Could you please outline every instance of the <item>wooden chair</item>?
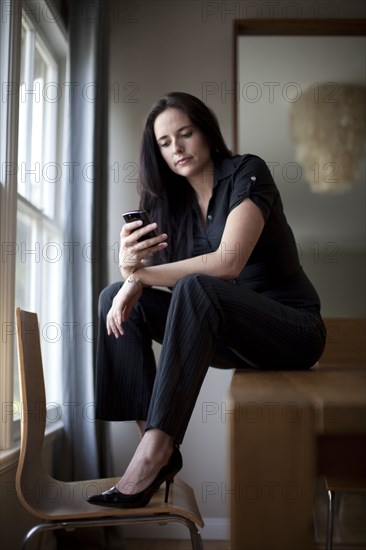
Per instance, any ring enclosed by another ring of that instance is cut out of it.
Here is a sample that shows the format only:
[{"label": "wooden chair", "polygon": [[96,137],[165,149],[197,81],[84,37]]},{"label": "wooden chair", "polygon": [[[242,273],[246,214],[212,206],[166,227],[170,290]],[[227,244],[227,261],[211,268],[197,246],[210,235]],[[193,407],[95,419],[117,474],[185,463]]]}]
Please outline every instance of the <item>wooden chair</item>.
[{"label": "wooden chair", "polygon": [[118,478],[98,479],[73,482],[62,482],[50,476],[42,467],[42,449],[44,438],[46,407],[44,382],[37,315],[17,308],[16,312],[19,365],[23,414],[21,425],[21,446],[16,478],[17,495],[25,509],[42,521],[31,529],[24,538],[23,549],[30,539],[41,532],[64,529],[69,530],[83,527],[106,526],[137,523],[161,523],[176,522],[184,524],[189,530],[193,550],[202,550],[203,546],[197,526],[203,527],[203,523],[192,488],[180,479],[176,479],[170,492],[170,501],[164,504],[164,491],[162,487],[146,507],[135,509],[104,508],[89,504],[86,499],[89,495],[103,491],[115,484]]},{"label": "wooden chair", "polygon": [[[338,366],[345,369],[352,369],[365,368],[366,360],[366,319],[339,318],[325,319],[327,330],[327,344],[319,363],[319,368],[324,368]],[[334,520],[337,494],[355,492],[366,492],[366,468],[365,464],[366,446],[364,437],[358,448],[358,453],[354,455],[354,464],[349,466],[347,475],[324,475],[328,499],[326,538],[326,550],[332,550],[333,546]]]}]

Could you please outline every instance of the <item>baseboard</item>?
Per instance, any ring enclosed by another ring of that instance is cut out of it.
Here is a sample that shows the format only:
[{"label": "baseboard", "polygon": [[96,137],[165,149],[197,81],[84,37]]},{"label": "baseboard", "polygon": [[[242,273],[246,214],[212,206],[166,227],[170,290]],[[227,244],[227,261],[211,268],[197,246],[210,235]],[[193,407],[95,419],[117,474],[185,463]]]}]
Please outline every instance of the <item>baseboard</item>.
[{"label": "baseboard", "polygon": [[201,535],[204,540],[230,540],[230,522],[228,517],[209,517],[204,519],[205,526],[201,531]]},{"label": "baseboard", "polygon": [[[158,524],[145,524],[141,524],[127,525],[123,526],[123,531],[125,538],[146,538],[177,539],[190,539],[190,534],[188,528],[181,524],[176,523]],[[229,540],[230,526],[228,517],[209,517],[207,518],[203,518],[205,524],[203,528],[199,528],[200,533],[203,540]]]}]

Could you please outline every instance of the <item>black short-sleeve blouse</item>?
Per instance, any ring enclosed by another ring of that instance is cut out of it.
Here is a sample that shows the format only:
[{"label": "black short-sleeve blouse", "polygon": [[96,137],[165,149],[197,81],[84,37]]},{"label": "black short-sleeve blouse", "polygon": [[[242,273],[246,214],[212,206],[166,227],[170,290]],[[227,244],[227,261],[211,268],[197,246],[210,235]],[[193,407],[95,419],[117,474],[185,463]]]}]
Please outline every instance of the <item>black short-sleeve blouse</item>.
[{"label": "black short-sleeve blouse", "polygon": [[253,250],[249,247],[250,256],[244,268],[234,283],[250,288],[280,302],[297,307],[309,307],[320,310],[319,296],[300,265],[296,244],[293,233],[286,220],[279,191],[265,162],[258,156],[247,154],[224,159],[215,164],[213,191],[208,207],[206,225],[202,224],[198,202],[193,205],[194,218],[193,237],[193,256],[216,251],[220,245],[223,258],[227,254],[240,253],[239,250],[228,250],[221,240],[228,214],[246,198],[250,198],[261,210],[265,223],[261,236]]}]

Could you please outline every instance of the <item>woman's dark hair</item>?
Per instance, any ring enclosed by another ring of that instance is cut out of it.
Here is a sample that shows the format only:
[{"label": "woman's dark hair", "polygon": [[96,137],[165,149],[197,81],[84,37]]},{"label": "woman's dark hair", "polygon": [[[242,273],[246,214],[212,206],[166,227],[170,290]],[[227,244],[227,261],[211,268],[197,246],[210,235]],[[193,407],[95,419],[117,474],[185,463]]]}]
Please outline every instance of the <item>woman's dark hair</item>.
[{"label": "woman's dark hair", "polygon": [[152,219],[158,223],[158,231],[167,233],[169,245],[159,256],[155,255],[153,259],[157,262],[171,261],[174,247],[174,259],[183,259],[190,256],[192,247],[192,228],[193,224],[192,205],[194,198],[194,191],[185,178],[174,173],[168,166],[162,156],[154,134],[154,124],[157,116],[169,108],[180,109],[188,116],[192,124],[204,135],[210,150],[213,162],[232,156],[223,139],[216,116],[203,102],[194,96],[183,92],[173,92],[165,95],[159,99],[148,114],[142,139],[140,158],[140,178],[139,182],[140,208],[148,210]]}]

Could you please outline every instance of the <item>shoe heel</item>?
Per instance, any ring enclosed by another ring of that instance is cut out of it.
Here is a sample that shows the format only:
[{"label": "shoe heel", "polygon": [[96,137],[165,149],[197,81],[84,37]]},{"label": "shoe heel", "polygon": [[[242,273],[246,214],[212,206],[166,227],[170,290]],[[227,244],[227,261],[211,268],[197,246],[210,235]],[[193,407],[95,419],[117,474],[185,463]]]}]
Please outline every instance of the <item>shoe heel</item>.
[{"label": "shoe heel", "polygon": [[166,480],[165,496],[164,503],[167,503],[168,501],[170,486],[170,484],[174,482],[174,476],[173,478]]}]

